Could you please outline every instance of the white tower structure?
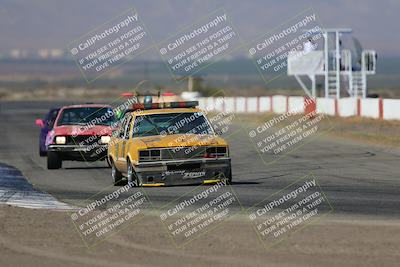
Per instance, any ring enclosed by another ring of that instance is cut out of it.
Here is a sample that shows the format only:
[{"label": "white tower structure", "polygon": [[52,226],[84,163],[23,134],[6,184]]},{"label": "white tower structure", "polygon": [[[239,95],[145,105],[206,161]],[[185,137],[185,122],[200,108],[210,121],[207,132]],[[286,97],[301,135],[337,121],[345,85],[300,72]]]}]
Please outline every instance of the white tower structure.
[{"label": "white tower structure", "polygon": [[[327,98],[338,98],[347,96],[367,98],[367,75],[375,74],[376,68],[376,52],[373,50],[362,50],[361,54],[361,58],[355,59],[350,50],[342,48],[341,36],[352,34],[352,29],[340,28],[335,28],[331,29],[325,29],[318,31],[309,31],[307,32],[310,37],[310,42],[315,43],[315,50],[305,49],[311,45],[304,43],[304,51],[299,51],[293,52],[288,55],[287,74],[294,76],[308,96],[316,97],[316,79],[324,80],[324,96]],[[311,87],[307,86],[303,79],[307,77],[311,80]],[[318,42],[323,44],[319,50]]]}]

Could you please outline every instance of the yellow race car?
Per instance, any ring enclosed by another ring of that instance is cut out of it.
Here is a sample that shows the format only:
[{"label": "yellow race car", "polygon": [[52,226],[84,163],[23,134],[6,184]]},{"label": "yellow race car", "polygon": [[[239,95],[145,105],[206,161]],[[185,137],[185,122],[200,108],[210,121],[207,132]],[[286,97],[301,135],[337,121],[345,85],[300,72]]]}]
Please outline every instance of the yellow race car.
[{"label": "yellow race car", "polygon": [[112,170],[112,177],[114,185],[121,185],[125,179],[136,186],[159,186],[215,183],[224,180],[228,183],[232,182],[231,162],[228,143],[224,139],[217,135],[202,110],[198,108],[198,101],[190,101],[188,102],[174,102],[133,104],[131,109],[126,110],[119,127],[113,134],[108,145],[108,157]]}]

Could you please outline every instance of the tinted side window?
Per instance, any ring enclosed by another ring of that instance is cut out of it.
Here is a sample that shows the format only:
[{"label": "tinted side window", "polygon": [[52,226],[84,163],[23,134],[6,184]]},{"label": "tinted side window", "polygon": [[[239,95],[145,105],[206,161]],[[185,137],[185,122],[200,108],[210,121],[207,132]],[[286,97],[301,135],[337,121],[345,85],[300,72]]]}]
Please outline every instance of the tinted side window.
[{"label": "tinted side window", "polygon": [[131,124],[132,118],[130,115],[127,119],[127,122],[124,128],[124,139],[129,139],[129,133],[131,128]]},{"label": "tinted side window", "polygon": [[125,129],[127,121],[128,116],[125,116],[122,121],[119,127],[118,132],[118,136],[119,138],[123,138],[124,137]]},{"label": "tinted side window", "polygon": [[49,128],[52,129],[54,125],[54,123],[58,114],[59,110],[54,110],[50,112],[47,119],[47,123]]}]

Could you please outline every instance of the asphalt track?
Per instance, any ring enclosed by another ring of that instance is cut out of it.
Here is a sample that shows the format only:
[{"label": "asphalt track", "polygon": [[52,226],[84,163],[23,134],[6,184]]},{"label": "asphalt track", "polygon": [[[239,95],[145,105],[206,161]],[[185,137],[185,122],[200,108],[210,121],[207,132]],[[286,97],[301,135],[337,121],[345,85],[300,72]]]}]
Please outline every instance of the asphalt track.
[{"label": "asphalt track", "polygon": [[[316,138],[296,151],[273,164],[265,165],[251,145],[245,132],[240,130],[240,123],[233,123],[231,130],[235,133],[227,137],[230,144],[233,167],[233,189],[244,208],[250,207],[282,189],[299,178],[312,172],[331,204],[334,214],[375,216],[382,217],[399,217],[400,197],[400,150],[387,147],[371,145],[325,135]],[[78,204],[99,192],[111,192],[116,189],[111,184],[110,170],[104,162],[89,163],[81,162],[65,162],[61,170],[46,170],[46,159],[38,156],[38,128],[34,123],[34,119],[42,117],[50,106],[60,105],[63,103],[45,102],[0,102],[0,162],[13,166],[19,169],[35,188],[49,193],[59,200],[74,205]],[[178,186],[180,187],[146,188],[145,191],[156,208],[162,207],[182,195],[192,191],[194,186]]]}]

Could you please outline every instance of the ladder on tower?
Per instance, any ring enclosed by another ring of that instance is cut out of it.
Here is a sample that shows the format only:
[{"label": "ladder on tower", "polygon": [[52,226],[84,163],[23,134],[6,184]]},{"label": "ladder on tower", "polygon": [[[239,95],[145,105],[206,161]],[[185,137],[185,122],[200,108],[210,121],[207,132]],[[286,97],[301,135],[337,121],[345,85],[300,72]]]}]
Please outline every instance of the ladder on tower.
[{"label": "ladder on tower", "polygon": [[366,91],[366,80],[362,72],[361,71],[357,71],[352,73],[352,82],[353,96],[356,97],[366,97],[365,93]]},{"label": "ladder on tower", "polygon": [[334,98],[338,97],[339,93],[338,95],[339,85],[338,87],[339,79],[336,71],[328,71],[327,77],[328,83],[328,97],[330,98]]},{"label": "ladder on tower", "polygon": [[[350,49],[342,49],[341,40],[344,34],[352,33],[352,30],[347,28],[334,28],[315,31],[311,30],[307,31],[313,38],[318,36],[323,38],[323,45],[321,50],[316,49],[307,53],[296,51],[289,53],[287,60],[287,73],[294,76],[307,95],[317,97],[316,83],[322,80],[319,77],[323,76],[324,92],[324,97],[329,98],[352,97],[363,98],[367,98],[367,76],[375,74],[376,70],[376,66],[377,56],[375,50],[362,50],[361,57],[358,52],[355,58]],[[311,80],[311,89],[302,81],[302,76]]]}]

